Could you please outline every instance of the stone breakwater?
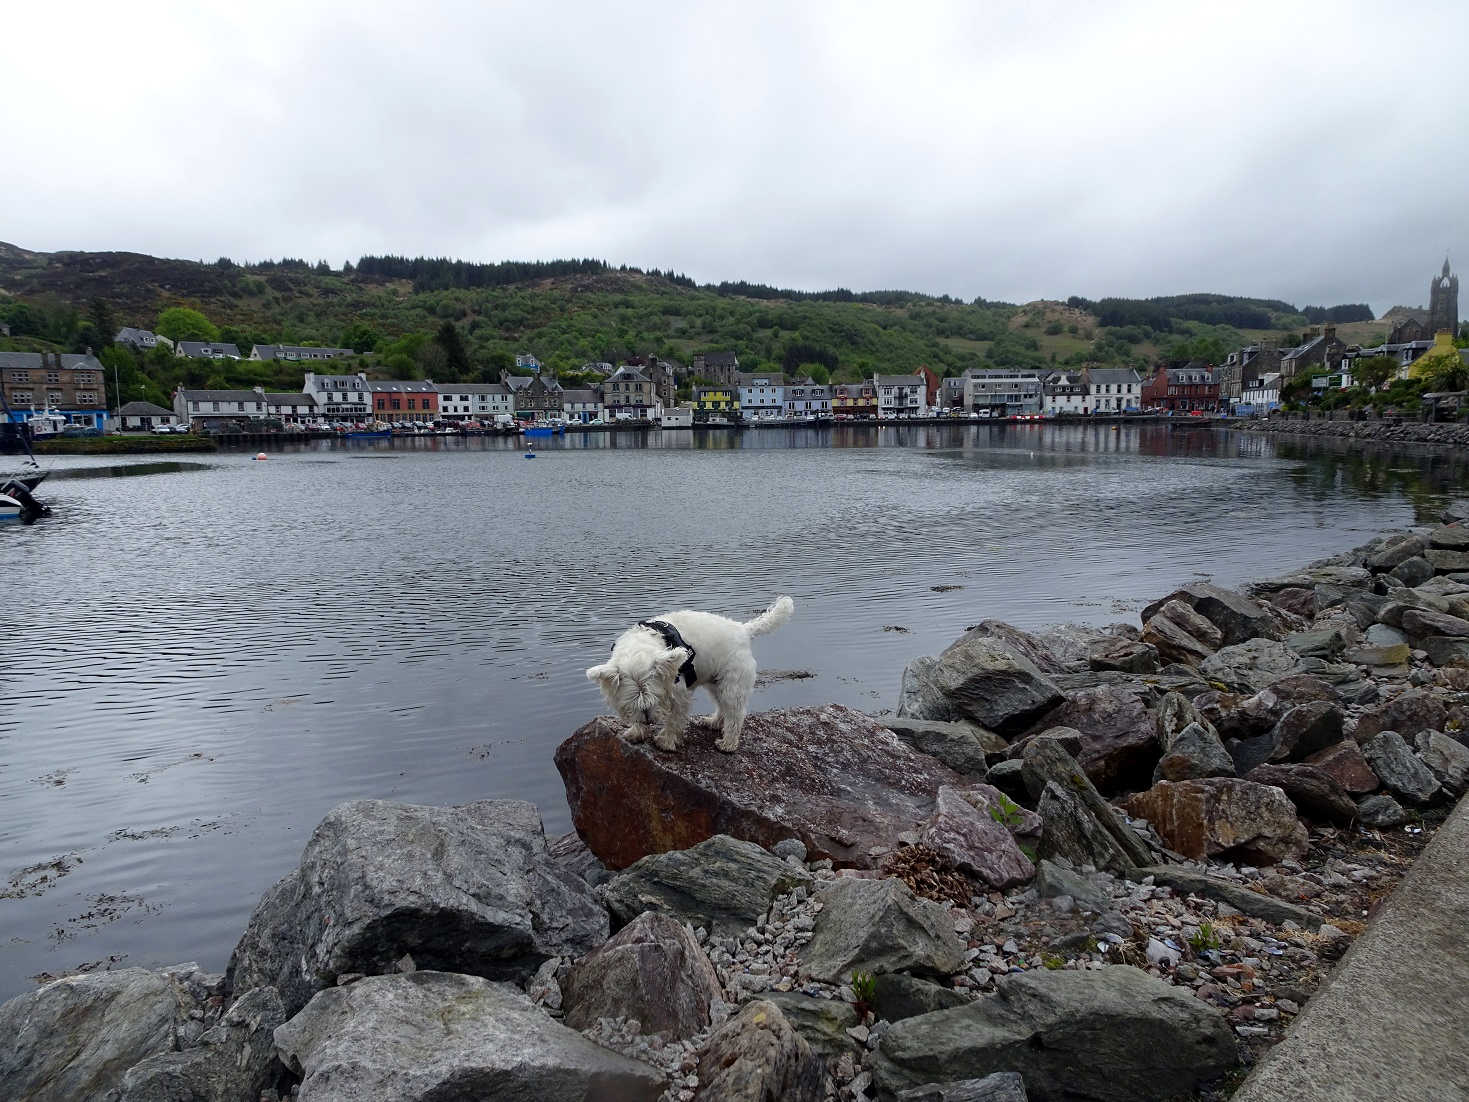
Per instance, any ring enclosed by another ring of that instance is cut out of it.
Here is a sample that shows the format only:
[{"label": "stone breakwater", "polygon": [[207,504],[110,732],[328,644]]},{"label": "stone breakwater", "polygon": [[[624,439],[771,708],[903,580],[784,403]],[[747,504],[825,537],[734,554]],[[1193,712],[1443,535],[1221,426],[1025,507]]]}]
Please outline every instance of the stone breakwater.
[{"label": "stone breakwater", "polygon": [[1469,423],[1396,422],[1388,420],[1347,421],[1303,420],[1284,418],[1272,418],[1267,420],[1247,420],[1230,423],[1229,427],[1242,431],[1353,439],[1389,443],[1430,444],[1469,448]]},{"label": "stone breakwater", "polygon": [[678,755],[626,744],[615,721],[596,718],[557,749],[577,833],[548,840],[533,805],[501,799],[445,809],[363,799],[336,807],[315,830],[297,867],[262,898],[222,975],[188,965],[64,976],[0,1007],[0,1097],[155,1102],[176,1099],[406,1100],[472,1096],[619,1100],[1102,1099],[1219,1095],[1280,1036],[1422,847],[1469,780],[1469,528],[1452,524],[1387,534],[1362,547],[1239,592],[1191,584],[1146,607],[1140,624],[1027,632],[990,620],[903,671],[898,716],[872,717],[838,705],[754,714],[736,756],[717,752],[714,731],[696,727]]}]

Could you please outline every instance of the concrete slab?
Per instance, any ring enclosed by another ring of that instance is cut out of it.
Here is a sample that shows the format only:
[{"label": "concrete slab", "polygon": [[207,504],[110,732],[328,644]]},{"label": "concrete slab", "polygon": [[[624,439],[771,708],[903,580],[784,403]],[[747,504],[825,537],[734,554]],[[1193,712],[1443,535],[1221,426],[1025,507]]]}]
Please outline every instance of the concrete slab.
[{"label": "concrete slab", "polygon": [[1452,1102],[1469,1099],[1469,861],[1469,800],[1460,803],[1297,1021],[1233,1096],[1233,1102],[1321,1102],[1356,1099]]}]

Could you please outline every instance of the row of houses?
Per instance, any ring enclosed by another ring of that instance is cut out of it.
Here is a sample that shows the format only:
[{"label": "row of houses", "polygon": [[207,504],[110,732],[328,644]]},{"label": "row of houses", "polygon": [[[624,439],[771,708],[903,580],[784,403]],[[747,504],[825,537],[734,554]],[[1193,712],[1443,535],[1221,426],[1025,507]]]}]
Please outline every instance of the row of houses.
[{"label": "row of houses", "polygon": [[220,341],[175,341],[151,331],[132,327],[122,327],[114,337],[114,343],[146,351],[162,346],[173,350],[175,356],[187,359],[218,360],[237,360],[246,359],[258,362],[285,361],[321,361],[350,357],[357,354],[354,349],[276,344],[256,344],[248,356],[243,356],[236,343]]}]

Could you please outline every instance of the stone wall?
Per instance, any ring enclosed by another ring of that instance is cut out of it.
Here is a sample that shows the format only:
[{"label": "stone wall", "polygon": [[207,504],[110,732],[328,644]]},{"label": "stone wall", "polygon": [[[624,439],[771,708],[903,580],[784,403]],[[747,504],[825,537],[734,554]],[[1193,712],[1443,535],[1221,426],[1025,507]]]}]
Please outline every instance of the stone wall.
[{"label": "stone wall", "polygon": [[1231,426],[1247,432],[1262,432],[1389,442],[1434,444],[1461,447],[1469,446],[1469,424],[1450,422],[1434,423],[1428,422],[1381,420],[1350,421],[1273,418],[1269,420],[1243,421]]}]

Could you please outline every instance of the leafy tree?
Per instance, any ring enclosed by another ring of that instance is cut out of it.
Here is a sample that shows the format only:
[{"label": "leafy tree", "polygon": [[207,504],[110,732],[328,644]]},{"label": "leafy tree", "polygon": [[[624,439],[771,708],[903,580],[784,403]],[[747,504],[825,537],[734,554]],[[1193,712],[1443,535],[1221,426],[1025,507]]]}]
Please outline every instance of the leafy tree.
[{"label": "leafy tree", "polygon": [[159,315],[154,327],[156,332],[175,341],[183,340],[194,341],[213,341],[219,339],[219,331],[201,312],[185,307],[172,307],[162,311]]},{"label": "leafy tree", "polygon": [[809,376],[816,385],[828,385],[831,377],[830,370],[826,365],[817,363],[809,363],[798,366],[796,373],[798,378]]},{"label": "leafy tree", "polygon": [[1398,368],[1397,362],[1387,355],[1365,358],[1360,358],[1353,361],[1351,372],[1355,384],[1375,390],[1395,375]]},{"label": "leafy tree", "polygon": [[469,355],[457,326],[452,321],[444,320],[435,336],[434,341],[443,351],[446,370],[445,381],[461,381],[469,377],[471,370]]},{"label": "leafy tree", "polygon": [[343,330],[339,340],[340,346],[350,348],[360,354],[372,352],[376,348],[380,338],[377,330],[366,322],[357,321]]},{"label": "leafy tree", "polygon": [[119,328],[113,311],[107,300],[101,297],[96,297],[91,300],[88,311],[88,319],[97,333],[101,336],[102,340],[98,347],[111,344]]}]

